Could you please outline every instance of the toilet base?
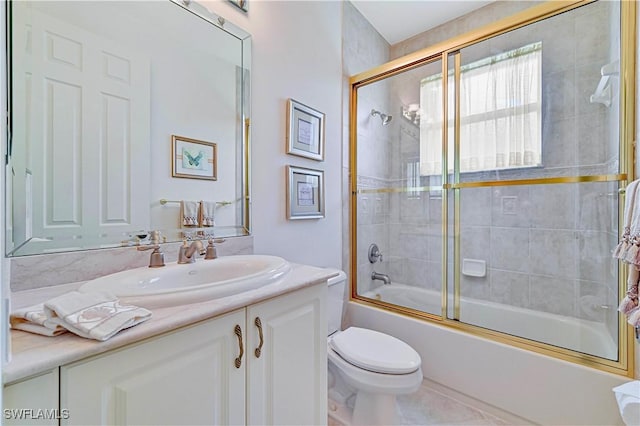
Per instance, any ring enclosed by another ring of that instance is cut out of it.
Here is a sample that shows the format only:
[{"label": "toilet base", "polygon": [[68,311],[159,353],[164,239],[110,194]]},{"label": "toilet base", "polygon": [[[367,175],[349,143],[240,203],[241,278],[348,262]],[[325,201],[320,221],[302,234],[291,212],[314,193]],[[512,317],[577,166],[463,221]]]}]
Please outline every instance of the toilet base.
[{"label": "toilet base", "polygon": [[329,398],[328,401],[328,410],[329,426],[335,425],[346,426],[350,426],[352,423],[352,409],[346,405]]},{"label": "toilet base", "polygon": [[392,395],[383,395],[361,392],[354,398],[355,402],[353,408],[350,407],[351,403],[344,403],[328,398],[328,417],[333,420],[333,424],[338,424],[346,426],[386,426],[399,424],[398,413],[396,401],[396,397]]},{"label": "toilet base", "polygon": [[375,394],[363,391],[359,391],[356,396],[352,419],[352,425],[356,426],[365,425],[378,426],[398,424],[396,400],[396,396],[387,394]]}]

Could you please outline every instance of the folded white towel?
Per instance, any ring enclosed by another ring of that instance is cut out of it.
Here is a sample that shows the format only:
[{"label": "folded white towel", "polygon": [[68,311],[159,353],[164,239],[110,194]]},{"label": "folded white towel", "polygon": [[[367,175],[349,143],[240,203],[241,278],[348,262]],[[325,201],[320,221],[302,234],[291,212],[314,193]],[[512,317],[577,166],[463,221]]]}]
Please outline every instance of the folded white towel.
[{"label": "folded white towel", "polygon": [[197,201],[186,201],[181,201],[181,206],[182,226],[199,226],[199,209],[200,203]]},{"label": "folded white towel", "polygon": [[44,312],[49,320],[82,337],[95,339],[101,341],[107,340],[118,332],[147,320],[151,317],[151,312],[141,307],[126,305],[121,305],[116,297],[108,292],[98,292],[84,293],[73,291],[47,301],[44,305]]},{"label": "folded white towel", "polygon": [[11,328],[48,336],[56,336],[68,332],[65,328],[49,320],[45,314],[43,304],[39,304],[16,310],[10,314],[10,322]]},{"label": "folded white towel", "polygon": [[201,201],[202,223],[202,227],[211,227],[215,225],[214,219],[216,203],[213,201]]}]

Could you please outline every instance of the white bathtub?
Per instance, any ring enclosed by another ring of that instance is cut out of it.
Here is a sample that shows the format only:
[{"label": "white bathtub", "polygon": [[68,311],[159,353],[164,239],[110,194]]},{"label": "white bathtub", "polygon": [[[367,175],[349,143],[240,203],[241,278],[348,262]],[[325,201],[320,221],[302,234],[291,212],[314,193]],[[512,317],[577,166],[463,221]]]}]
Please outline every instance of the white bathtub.
[{"label": "white bathtub", "polygon": [[[460,301],[460,318],[462,322],[545,343],[613,360],[617,359],[617,345],[609,333],[605,324],[586,320],[547,313],[481,300],[462,297]],[[438,315],[440,314],[441,294],[435,291],[396,283],[389,285],[385,285],[364,294],[364,296]]]},{"label": "white bathtub", "polygon": [[[350,300],[347,306],[344,326],[364,327],[387,333],[403,340],[412,346],[421,355],[423,373],[426,378],[489,405],[541,425],[622,425],[612,388],[628,381],[626,377],[608,373],[479,337],[432,322],[412,318]],[[510,324],[518,324],[518,319],[528,311],[512,313],[503,306],[502,311],[490,312],[483,301],[474,306],[467,306],[470,315],[480,311],[483,321],[503,320],[508,311],[511,316]],[[544,331],[562,326],[542,326],[544,320],[527,321]],[[394,293],[398,285],[392,284],[381,291]],[[399,297],[406,297],[409,289],[405,288]],[[424,294],[412,293],[411,299],[416,299]],[[433,305],[439,307],[439,301]],[[483,309],[487,315],[484,319]]]}]

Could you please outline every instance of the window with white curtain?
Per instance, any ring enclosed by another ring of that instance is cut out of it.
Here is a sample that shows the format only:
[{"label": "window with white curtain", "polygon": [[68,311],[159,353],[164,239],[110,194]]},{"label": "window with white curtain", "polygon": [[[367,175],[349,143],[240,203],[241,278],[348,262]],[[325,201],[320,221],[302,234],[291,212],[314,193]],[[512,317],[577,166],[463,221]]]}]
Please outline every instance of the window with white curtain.
[{"label": "window with white curtain", "polygon": [[[460,87],[460,172],[470,172],[540,166],[541,162],[541,69],[542,43],[538,42],[461,66]],[[442,174],[442,73],[421,80],[420,100],[420,175]],[[448,76],[449,95],[448,130],[449,134],[448,155],[448,171],[453,172],[454,82],[452,72]]]}]

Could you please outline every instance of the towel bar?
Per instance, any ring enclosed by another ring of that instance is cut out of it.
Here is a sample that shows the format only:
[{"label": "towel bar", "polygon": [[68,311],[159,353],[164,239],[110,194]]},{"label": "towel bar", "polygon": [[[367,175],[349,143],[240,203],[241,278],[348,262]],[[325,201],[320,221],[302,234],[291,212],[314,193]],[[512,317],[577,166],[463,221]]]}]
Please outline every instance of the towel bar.
[{"label": "towel bar", "polygon": [[[169,200],[162,198],[164,199],[160,199],[159,201],[161,205],[165,205],[168,203],[179,203],[182,201],[178,200]],[[217,205],[225,206],[234,203],[231,201],[219,201],[221,202],[216,202]]]}]

